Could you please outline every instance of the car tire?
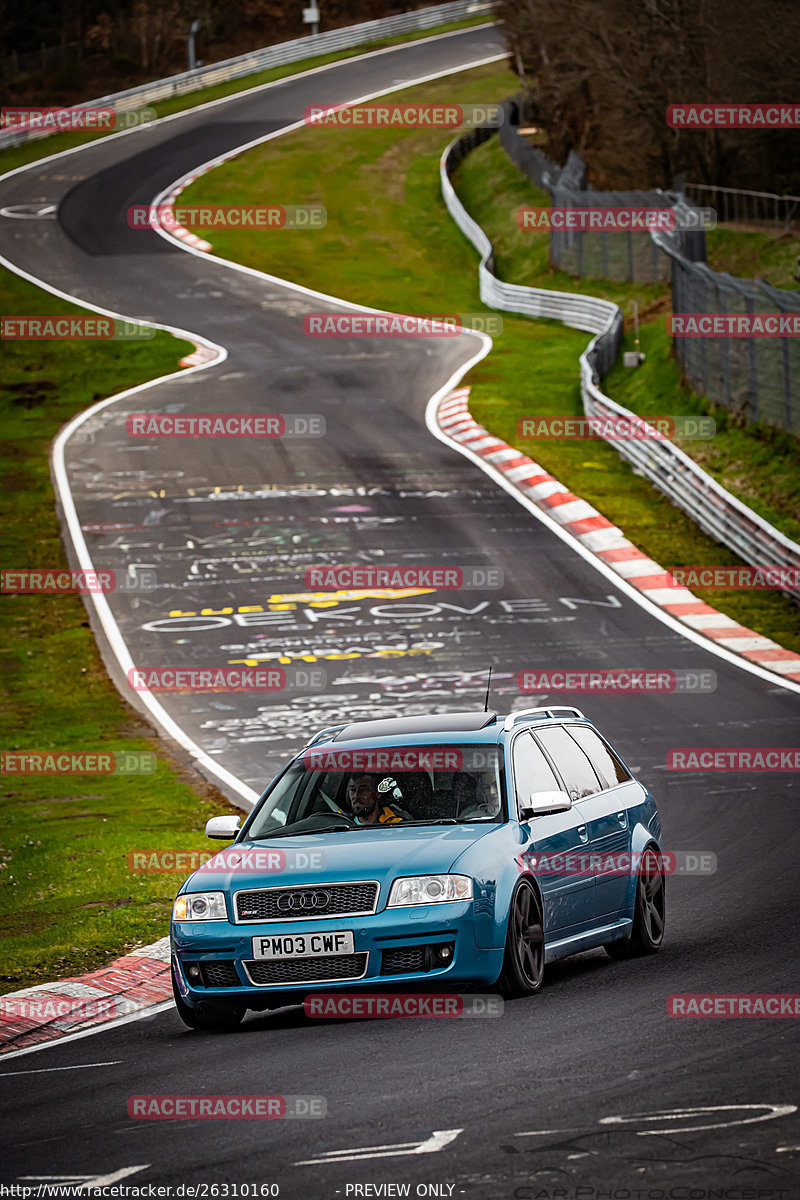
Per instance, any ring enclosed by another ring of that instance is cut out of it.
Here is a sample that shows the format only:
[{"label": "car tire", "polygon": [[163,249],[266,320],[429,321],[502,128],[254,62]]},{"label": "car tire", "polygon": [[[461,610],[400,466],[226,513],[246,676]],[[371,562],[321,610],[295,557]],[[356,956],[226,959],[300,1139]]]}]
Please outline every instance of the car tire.
[{"label": "car tire", "polygon": [[543,984],[545,955],[543,913],[541,902],[535,887],[526,880],[522,880],[514,891],[509,911],[503,967],[497,982],[501,995],[508,999],[532,995],[540,990]]},{"label": "car tire", "polygon": [[204,1004],[190,1005],[180,996],[173,972],[172,979],[173,997],[178,1014],[183,1022],[188,1028],[196,1030],[217,1030],[234,1029],[240,1024],[246,1012],[246,1007],[230,1005],[222,1006]]},{"label": "car tire", "polygon": [[630,937],[608,943],[604,947],[609,957],[615,960],[620,960],[657,953],[663,943],[665,924],[665,882],[663,870],[659,863],[657,847],[650,845],[642,856],[637,883],[633,927]]}]

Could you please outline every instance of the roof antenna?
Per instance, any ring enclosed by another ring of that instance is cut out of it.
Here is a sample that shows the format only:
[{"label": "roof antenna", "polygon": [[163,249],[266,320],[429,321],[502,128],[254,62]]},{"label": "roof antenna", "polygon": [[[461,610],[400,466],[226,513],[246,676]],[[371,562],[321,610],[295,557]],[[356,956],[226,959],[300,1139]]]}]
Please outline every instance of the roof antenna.
[{"label": "roof antenna", "polygon": [[488,708],[490,688],[492,672],[492,666],[490,665],[488,673],[487,690],[486,688],[485,704],[484,711],[488,713]]}]

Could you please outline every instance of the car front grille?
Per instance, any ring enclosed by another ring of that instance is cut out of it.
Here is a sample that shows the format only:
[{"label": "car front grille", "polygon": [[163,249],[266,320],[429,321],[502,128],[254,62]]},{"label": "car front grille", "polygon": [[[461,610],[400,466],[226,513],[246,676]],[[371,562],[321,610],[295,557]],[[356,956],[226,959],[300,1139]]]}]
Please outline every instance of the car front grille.
[{"label": "car front grille", "polygon": [[[236,917],[238,922],[316,919],[339,916],[366,915],[374,913],[378,895],[378,884],[374,882],[359,883],[289,888],[273,888],[239,892],[236,897]],[[299,907],[300,897],[307,898],[308,907]],[[292,903],[296,906],[287,910],[284,905]]]},{"label": "car front grille", "polygon": [[202,975],[205,986],[209,988],[234,987],[242,986],[233,960],[217,960],[215,961],[208,961],[201,964]]},{"label": "car front grille", "polygon": [[382,976],[422,972],[426,970],[425,963],[425,945],[409,947],[399,947],[382,951],[381,972]]},{"label": "car front grille", "polygon": [[359,979],[365,975],[367,970],[368,952],[343,955],[279,960],[257,960],[247,961],[243,964],[252,982],[259,986]]}]

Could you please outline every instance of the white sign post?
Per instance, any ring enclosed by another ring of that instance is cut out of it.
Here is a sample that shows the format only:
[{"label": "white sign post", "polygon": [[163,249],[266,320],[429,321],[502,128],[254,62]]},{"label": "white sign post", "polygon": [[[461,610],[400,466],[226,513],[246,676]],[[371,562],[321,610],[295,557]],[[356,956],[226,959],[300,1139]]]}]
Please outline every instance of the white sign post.
[{"label": "white sign post", "polygon": [[312,25],[311,34],[316,35],[319,31],[320,12],[318,7],[313,2],[311,6],[303,9],[303,23]]}]

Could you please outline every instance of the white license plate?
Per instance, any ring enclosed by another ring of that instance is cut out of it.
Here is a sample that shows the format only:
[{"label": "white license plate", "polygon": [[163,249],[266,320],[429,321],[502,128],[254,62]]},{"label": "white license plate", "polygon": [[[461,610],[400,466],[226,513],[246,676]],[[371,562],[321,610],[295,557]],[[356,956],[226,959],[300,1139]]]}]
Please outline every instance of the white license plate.
[{"label": "white license plate", "polygon": [[299,957],[314,957],[354,953],[354,936],[352,931],[327,931],[304,934],[282,934],[253,937],[252,942],[254,959],[281,959]]}]

